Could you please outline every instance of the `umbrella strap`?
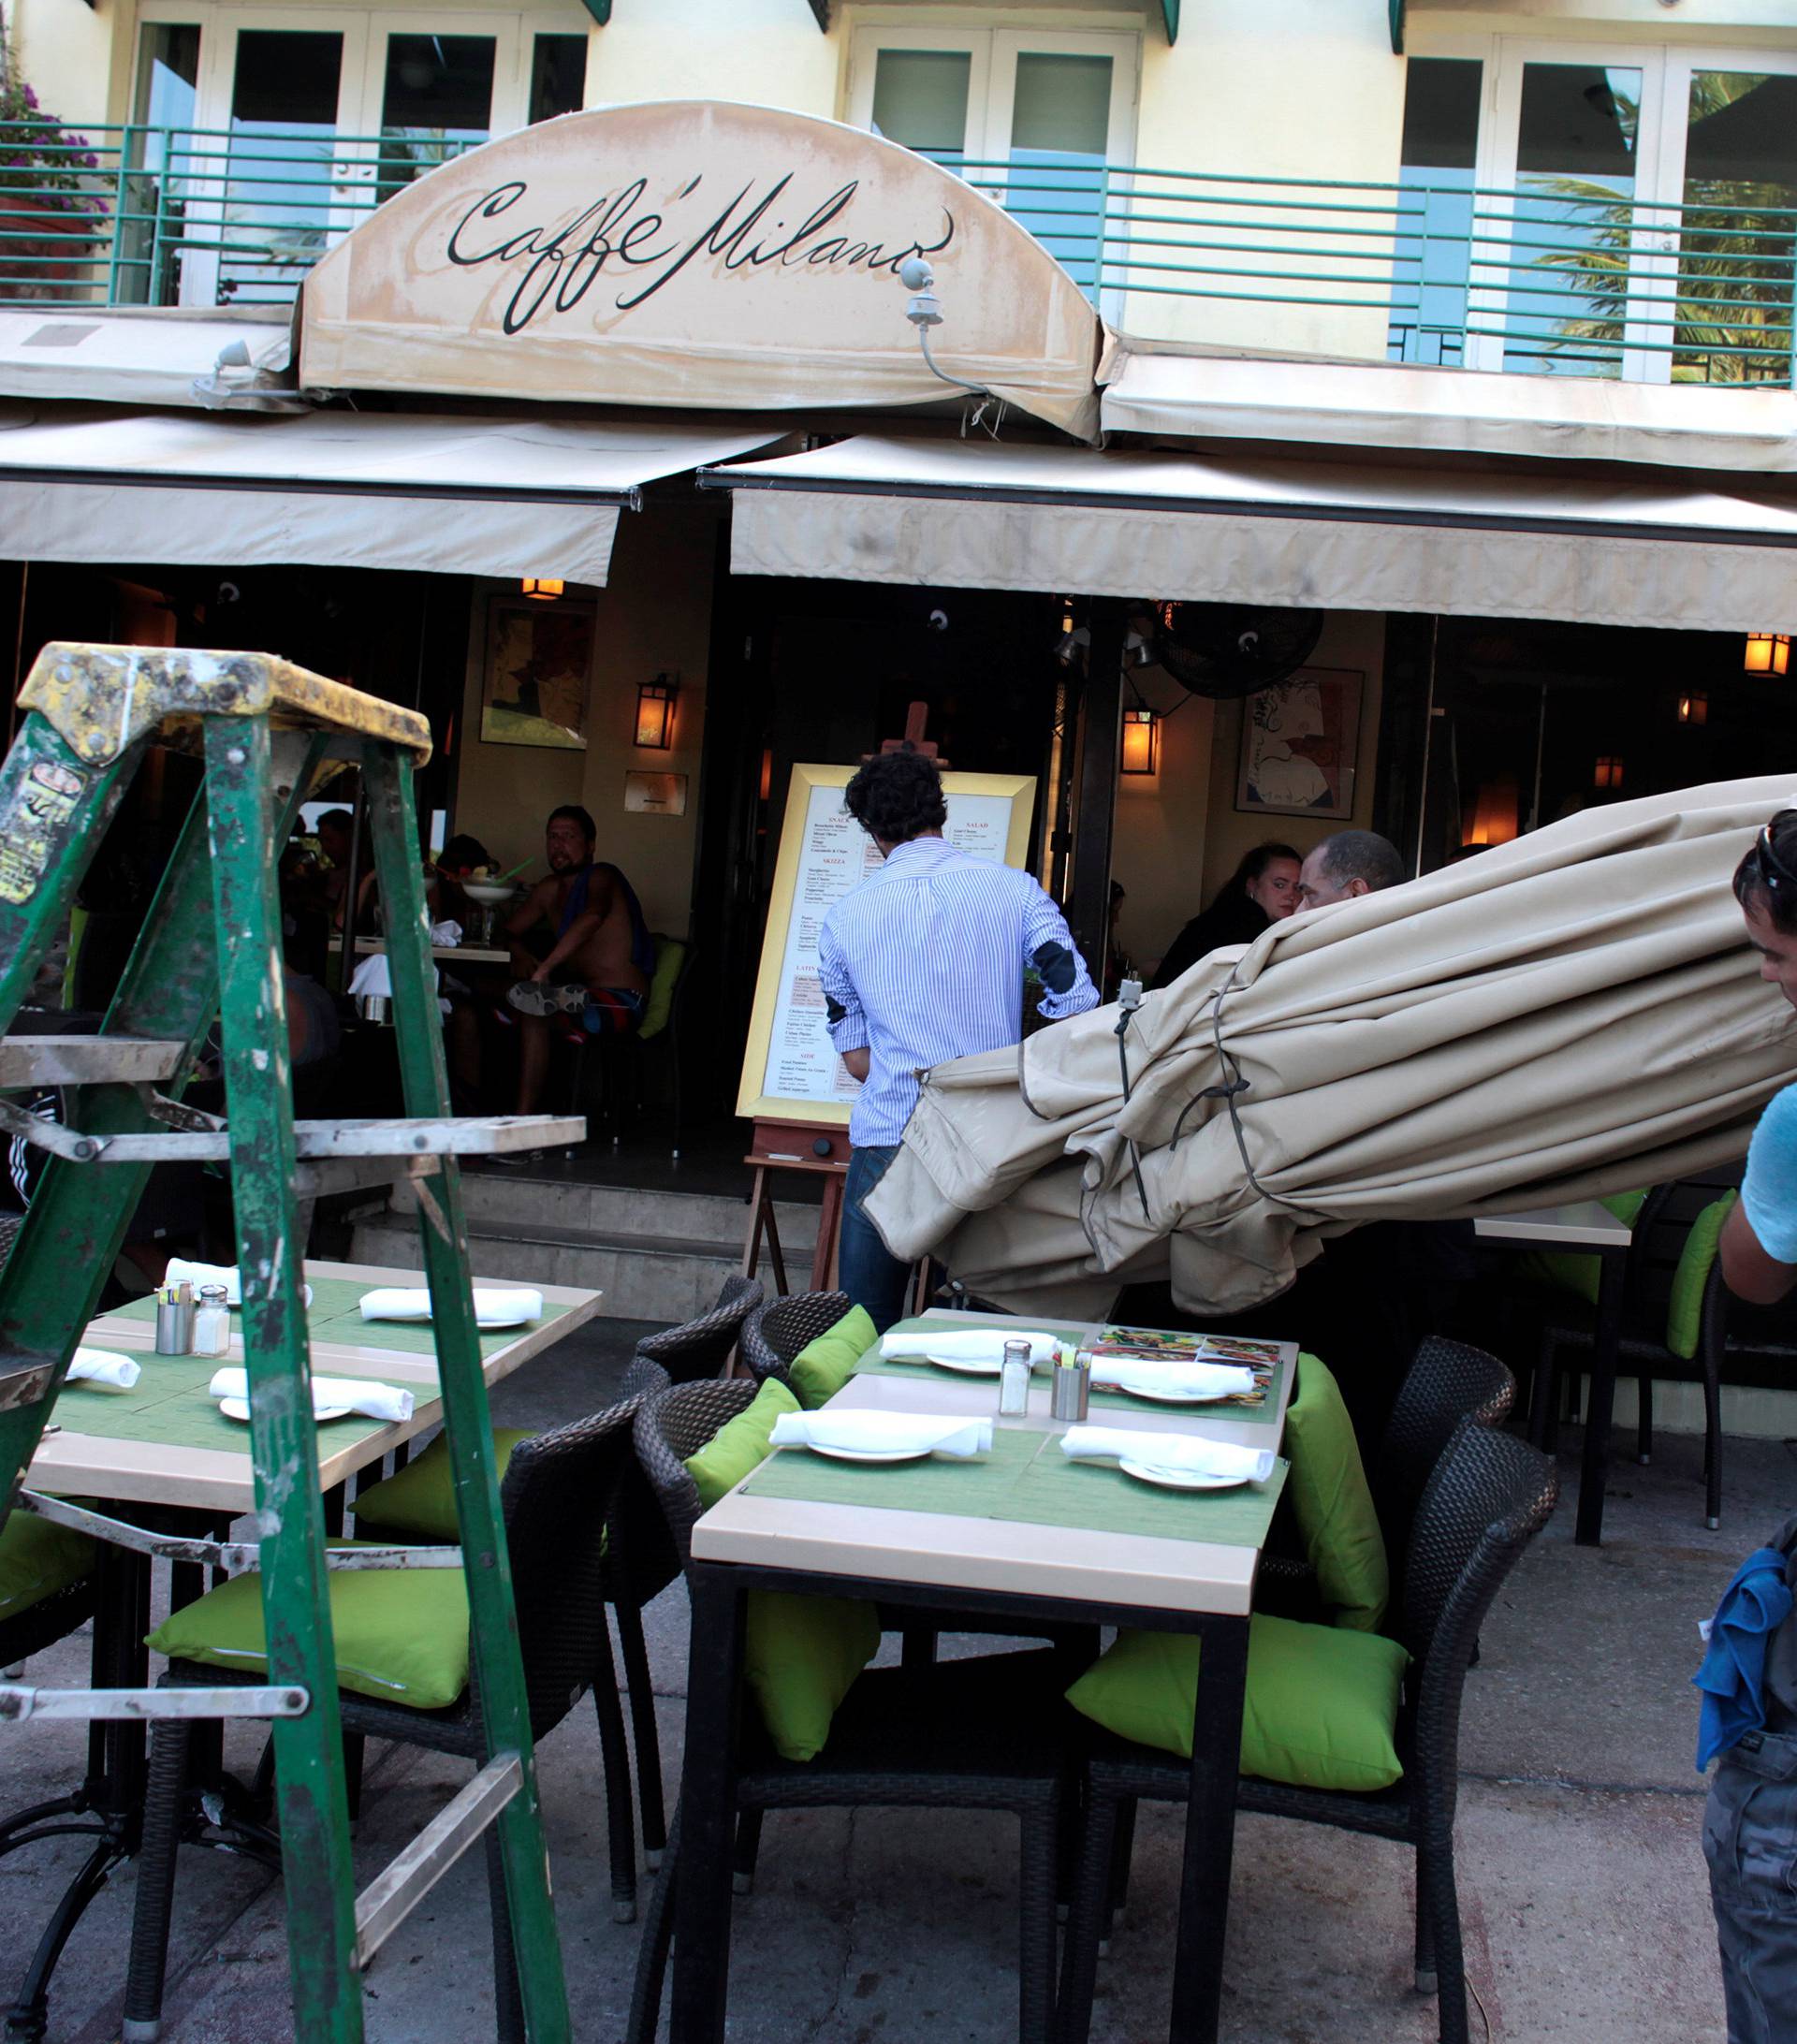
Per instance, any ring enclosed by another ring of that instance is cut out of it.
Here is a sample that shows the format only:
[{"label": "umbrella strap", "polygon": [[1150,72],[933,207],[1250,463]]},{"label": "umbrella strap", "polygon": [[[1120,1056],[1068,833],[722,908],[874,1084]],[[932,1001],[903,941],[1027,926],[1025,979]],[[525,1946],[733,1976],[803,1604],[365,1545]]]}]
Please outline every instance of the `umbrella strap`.
[{"label": "umbrella strap", "polygon": [[1233,968],[1229,979],[1213,998],[1213,1037],[1219,1063],[1228,1075],[1222,1083],[1200,1089],[1180,1112],[1169,1143],[1169,1151],[1176,1146],[1187,1115],[1204,1100],[1221,1099],[1226,1104],[1246,1178],[1258,1196],[1276,1204],[1291,1205],[1262,1185],[1249,1160],[1245,1132],[1235,1097],[1250,1088],[1252,1082],[1242,1076],[1238,1063],[1223,1043],[1221,1026],[1224,999],[1237,987]]}]

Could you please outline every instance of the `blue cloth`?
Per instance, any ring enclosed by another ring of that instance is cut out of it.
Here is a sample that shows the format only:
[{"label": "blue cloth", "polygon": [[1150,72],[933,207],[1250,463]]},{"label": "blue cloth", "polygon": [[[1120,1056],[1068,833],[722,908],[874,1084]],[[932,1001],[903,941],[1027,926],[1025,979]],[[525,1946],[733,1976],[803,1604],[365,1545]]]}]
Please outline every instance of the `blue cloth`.
[{"label": "blue cloth", "polygon": [[895,847],[880,869],[845,895],[826,915],[819,936],[819,980],[832,1014],[828,1030],[838,1052],[868,1048],[871,1068],[851,1115],[851,1139],[856,1150],[898,1144],[919,1093],[919,1072],[949,1059],[1015,1044],[1020,1040],[1024,971],[1043,944],[1061,945],[1072,956],[1072,983],[1062,991],[1045,990],[1040,1012],[1054,1020],[1095,1007],[1099,998],[1058,907],[1030,875],[995,861],[964,854],[942,838],[919,838]]},{"label": "blue cloth", "polygon": [[863,1210],[863,1202],[870,1195],[897,1154],[897,1145],[855,1149],[846,1176],[838,1250],[838,1285],[852,1302],[867,1309],[877,1332],[883,1333],[904,1313],[906,1289],[914,1267],[894,1257]]},{"label": "blue cloth", "polygon": [[586,912],[591,883],[595,873],[608,874],[623,900],[631,921],[632,936],[631,964],[651,978],[656,963],[654,943],[638,899],[628,880],[616,866],[606,862],[591,862],[580,869],[571,887],[557,929],[558,938],[565,934],[577,916]]},{"label": "blue cloth", "polygon": [[1775,1095],[1763,1112],[1752,1136],[1741,1199],[1752,1232],[1766,1254],[1778,1262],[1797,1264],[1797,1086],[1788,1087]]},{"label": "blue cloth", "polygon": [[1787,1556],[1777,1549],[1762,1546],[1746,1558],[1725,1589],[1714,1617],[1705,1657],[1692,1682],[1702,1693],[1696,1768],[1701,1774],[1717,1755],[1733,1747],[1746,1734],[1764,1727],[1763,1672],[1770,1636],[1793,1610],[1793,1596],[1786,1581]]}]

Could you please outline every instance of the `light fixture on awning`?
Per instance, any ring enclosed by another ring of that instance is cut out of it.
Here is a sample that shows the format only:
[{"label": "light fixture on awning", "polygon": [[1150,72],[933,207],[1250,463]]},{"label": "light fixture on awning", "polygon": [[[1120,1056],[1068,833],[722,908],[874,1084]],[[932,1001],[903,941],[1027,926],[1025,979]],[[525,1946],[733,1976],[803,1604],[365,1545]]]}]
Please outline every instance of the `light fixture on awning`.
[{"label": "light fixture on awning", "polygon": [[555,601],[563,594],[564,583],[562,579],[539,577],[525,577],[521,578],[521,592],[526,598],[542,601]]},{"label": "light fixture on awning", "polygon": [[674,716],[678,687],[678,679],[664,673],[638,687],[634,743],[637,749],[666,750],[672,747]]},{"label": "light fixture on awning", "polygon": [[1599,756],[1595,764],[1594,776],[1594,786],[1599,789],[1611,790],[1618,789],[1623,785],[1624,760],[1618,756]]},{"label": "light fixture on awning", "polygon": [[1125,709],[1122,714],[1119,770],[1122,774],[1151,776],[1157,772],[1160,737],[1159,721],[1152,709],[1143,706]]},{"label": "light fixture on awning", "polygon": [[1702,692],[1687,692],[1680,694],[1677,700],[1676,720],[1682,723],[1702,724],[1707,723],[1708,695]]},{"label": "light fixture on awning", "polygon": [[1743,669],[1748,673],[1782,677],[1787,674],[1790,655],[1790,634],[1754,632],[1746,634]]}]

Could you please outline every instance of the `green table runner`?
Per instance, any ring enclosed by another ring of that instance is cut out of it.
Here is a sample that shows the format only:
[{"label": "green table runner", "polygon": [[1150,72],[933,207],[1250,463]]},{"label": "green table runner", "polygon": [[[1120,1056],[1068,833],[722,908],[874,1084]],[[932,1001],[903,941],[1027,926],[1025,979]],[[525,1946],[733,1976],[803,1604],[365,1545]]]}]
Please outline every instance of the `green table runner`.
[{"label": "green table runner", "polygon": [[1059,1435],[999,1426],[990,1455],[964,1458],[935,1456],[900,1464],[851,1464],[828,1459],[800,1448],[778,1450],[745,1482],[744,1490],[759,1497],[919,1511],[1058,1526],[1069,1532],[1091,1531],[1259,1547],[1263,1543],[1287,1471],[1281,1460],[1267,1482],[1218,1492],[1186,1492],[1159,1488],[1127,1476],[1112,1462],[1072,1461],[1060,1452]]},{"label": "green table runner", "polygon": [[[1159,1408],[1204,1413],[1242,1424],[1275,1424],[1282,1409],[1284,1359],[1274,1365],[1264,1395],[1252,1403],[1223,1400],[1188,1408]],[[855,1365],[856,1373],[889,1374],[948,1380],[962,1373],[943,1370],[927,1361],[889,1361],[881,1357],[877,1342]],[[970,1327],[988,1330],[991,1322],[971,1315],[936,1314],[928,1319],[913,1318],[897,1321],[891,1333],[923,1333],[933,1327]],[[1133,1397],[1122,1392],[1093,1387],[1088,1399],[1090,1409],[1140,1413],[1155,1408],[1156,1402]],[[1051,1335],[1073,1347],[1087,1337],[1063,1322],[1020,1320],[1017,1326]],[[971,1380],[990,1382],[997,1406],[997,1377]],[[1039,1365],[1034,1373],[1038,1381],[1046,1376],[1046,1365]]]}]

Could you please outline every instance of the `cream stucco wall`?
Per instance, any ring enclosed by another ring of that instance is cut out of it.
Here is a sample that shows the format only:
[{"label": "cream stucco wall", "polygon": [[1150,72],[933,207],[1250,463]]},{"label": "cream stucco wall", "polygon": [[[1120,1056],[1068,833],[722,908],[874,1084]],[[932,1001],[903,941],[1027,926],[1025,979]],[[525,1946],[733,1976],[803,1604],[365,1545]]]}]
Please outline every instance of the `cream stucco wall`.
[{"label": "cream stucco wall", "polygon": [[594,34],[588,76],[589,105],[679,98],[715,98],[764,103],[827,116],[836,113],[844,37],[821,34],[805,0],[684,0],[678,7],[618,0],[610,24]]},{"label": "cream stucco wall", "polygon": [[[700,796],[699,773],[709,650],[716,513],[705,504],[695,507],[659,506],[621,516],[607,589],[582,592],[597,601],[597,654],[585,752],[486,744],[478,738],[486,642],[485,607],[489,595],[516,593],[515,582],[478,584],[474,594],[454,827],[478,837],[506,868],[527,857],[536,861],[528,877],[542,876],[543,825],[550,810],[562,803],[584,803],[598,824],[598,854],[621,867],[637,891],[651,927],[679,935],[688,926]],[[663,672],[679,673],[679,692],[672,752],[640,752],[633,744],[637,686]],[[682,816],[624,812],[624,776],[632,770],[687,775],[687,812]]]}]

